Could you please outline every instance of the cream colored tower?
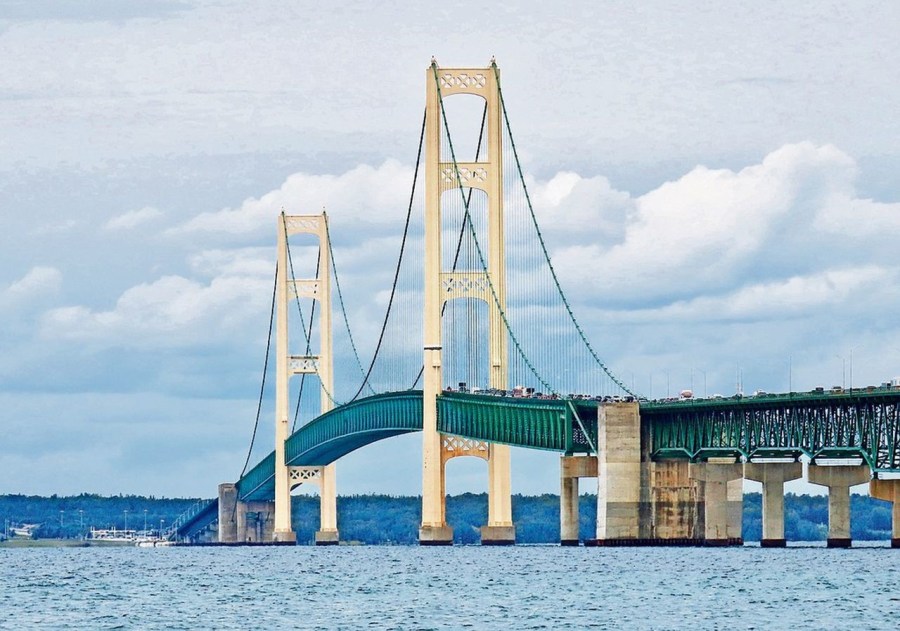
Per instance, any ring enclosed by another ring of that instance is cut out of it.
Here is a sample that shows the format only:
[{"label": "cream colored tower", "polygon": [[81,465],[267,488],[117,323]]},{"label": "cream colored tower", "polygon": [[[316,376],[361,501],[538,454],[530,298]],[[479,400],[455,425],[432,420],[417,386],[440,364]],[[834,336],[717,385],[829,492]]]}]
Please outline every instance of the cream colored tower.
[{"label": "cream colored tower", "polygon": [[[508,388],[507,359],[507,334],[501,315],[505,307],[506,278],[504,253],[501,124],[501,109],[495,67],[468,69],[442,69],[433,62],[426,72],[426,159],[424,330],[423,499],[420,544],[452,544],[453,531],[446,523],[445,504],[445,464],[450,458],[465,455],[487,456],[489,474],[489,506],[488,525],[482,528],[482,544],[515,543],[515,531],[512,521],[509,446],[481,443],[441,435],[437,429],[436,400],[443,386],[441,361],[442,347],[441,309],[445,301],[457,298],[476,298],[487,302],[489,315],[490,387],[502,389]],[[488,271],[441,271],[441,202],[443,193],[469,187],[484,190],[488,199],[488,244],[480,244],[487,261]],[[451,156],[441,156],[442,100],[457,94],[481,96],[487,103],[488,161],[454,163]]]},{"label": "cream colored tower", "polygon": [[[337,527],[335,466],[287,467],[285,456],[285,441],[290,433],[289,382],[291,375],[314,374],[319,377],[321,389],[321,413],[327,412],[333,408],[334,381],[333,377],[331,283],[331,263],[326,216],[324,212],[320,215],[280,215],[278,219],[278,283],[276,346],[275,491],[275,516],[274,539],[278,541],[296,541],[296,535],[291,528],[290,490],[302,483],[317,483],[320,488],[320,529],[316,534],[316,544],[337,544],[339,537]],[[289,303],[299,297],[317,299],[320,304],[320,347],[317,355],[293,355],[289,353],[288,326]],[[316,235],[319,240],[319,277],[312,279],[291,279],[287,251],[287,236],[301,233]]]}]

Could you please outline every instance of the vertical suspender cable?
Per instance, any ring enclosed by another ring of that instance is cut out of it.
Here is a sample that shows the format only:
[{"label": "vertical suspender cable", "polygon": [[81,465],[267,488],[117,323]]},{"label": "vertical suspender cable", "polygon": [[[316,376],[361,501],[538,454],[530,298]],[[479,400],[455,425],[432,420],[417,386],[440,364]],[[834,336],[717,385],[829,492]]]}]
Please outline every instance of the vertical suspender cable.
[{"label": "vertical suspender cable", "polygon": [[406,246],[420,164],[426,124],[425,113],[423,113],[423,118],[418,146],[415,170],[401,245],[388,304],[376,347],[372,359],[366,372],[362,383],[351,401],[356,400],[368,382],[377,359],[381,348],[397,289],[399,276]]}]

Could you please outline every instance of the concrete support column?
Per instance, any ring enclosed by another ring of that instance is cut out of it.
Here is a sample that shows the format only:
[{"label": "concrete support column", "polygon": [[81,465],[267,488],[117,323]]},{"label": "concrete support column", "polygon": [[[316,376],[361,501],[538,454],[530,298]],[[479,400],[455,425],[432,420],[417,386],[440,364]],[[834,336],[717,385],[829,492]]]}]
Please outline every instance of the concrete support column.
[{"label": "concrete support column", "polygon": [[705,463],[691,463],[689,473],[691,478],[704,482],[705,501],[704,512],[704,539],[706,545],[728,545],[741,541],[740,534],[734,532],[734,523],[729,530],[729,515],[728,486],[730,482],[743,479],[743,465],[739,463],[718,463],[713,460]]},{"label": "concrete support column", "polygon": [[322,467],[320,475],[320,528],[315,534],[315,545],[337,545],[339,541],[339,532],[337,526],[336,476],[334,463]]},{"label": "concrete support column", "polygon": [[900,480],[895,479],[889,480],[872,479],[870,483],[870,495],[878,499],[892,502],[892,529],[891,548],[900,548]]},{"label": "concrete support column", "polygon": [[638,403],[609,403],[599,405],[598,418],[598,448],[597,466],[598,486],[596,535],[598,542],[614,542],[622,540],[637,540],[640,536],[641,462],[640,419]]},{"label": "concrete support column", "polygon": [[579,546],[579,478],[568,478],[562,477],[561,482],[560,509],[560,546]]},{"label": "concrete support column", "polygon": [[234,543],[238,541],[237,532],[236,510],[237,498],[237,486],[233,483],[223,483],[218,486],[218,543]]},{"label": "concrete support column", "polygon": [[743,501],[743,479],[736,479],[726,483],[727,522],[726,533],[727,538],[731,541],[739,540],[743,542],[742,533]]},{"label": "concrete support column", "polygon": [[784,532],[784,482],[802,478],[802,464],[798,462],[787,462],[783,463],[748,463],[744,465],[744,478],[762,483],[762,537],[760,543],[761,547],[786,547],[786,542]]},{"label": "concrete support column", "polygon": [[565,546],[579,546],[579,477],[597,477],[597,456],[562,456],[560,460],[560,475],[561,481],[560,504],[560,545]]},{"label": "concrete support column", "polygon": [[829,466],[810,464],[808,471],[808,478],[810,483],[829,487],[828,501],[829,513],[828,547],[846,548],[851,546],[850,487],[871,481],[870,468],[866,465],[849,465]]}]

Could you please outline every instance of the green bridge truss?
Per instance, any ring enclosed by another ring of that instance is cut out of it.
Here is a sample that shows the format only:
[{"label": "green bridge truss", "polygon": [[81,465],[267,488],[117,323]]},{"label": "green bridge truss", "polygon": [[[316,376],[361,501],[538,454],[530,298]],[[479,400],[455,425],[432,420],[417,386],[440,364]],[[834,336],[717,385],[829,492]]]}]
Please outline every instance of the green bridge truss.
[{"label": "green bridge truss", "polygon": [[[842,458],[860,457],[876,472],[900,472],[900,390],[836,394],[792,395],[641,404],[641,418],[649,439],[652,459],[682,458],[700,462],[712,457],[730,456],[747,458],[778,457]],[[596,452],[598,402],[499,397],[446,392],[438,398],[438,430],[444,433],[477,440],[572,454]],[[363,446],[389,437],[422,430],[422,391],[405,391],[365,397],[324,414],[293,433],[286,441],[286,464],[294,466],[324,466]],[[236,484],[241,500],[270,500],[274,495],[274,451],[244,475]],[[215,518],[218,503],[214,500],[180,523],[178,535],[192,534]]]},{"label": "green bridge truss", "polygon": [[[446,393],[438,398],[438,428],[441,432],[467,438],[511,445],[572,453],[593,451],[592,445],[596,444],[596,404],[575,406],[560,400],[549,400],[497,397],[456,393]],[[411,391],[375,395],[361,399],[335,409],[315,419],[295,432],[286,441],[286,461],[289,466],[320,466],[328,464],[361,447],[393,436],[422,430],[422,391]],[[239,497],[244,500],[271,499],[274,495],[274,451],[237,482]]]},{"label": "green bridge truss", "polygon": [[746,459],[805,455],[811,458],[862,458],[875,473],[900,471],[900,391],[878,390],[835,394],[798,394],[643,405],[641,409],[642,422],[648,426],[651,440],[651,455],[654,459],[679,458],[701,461],[711,457],[734,456]]}]

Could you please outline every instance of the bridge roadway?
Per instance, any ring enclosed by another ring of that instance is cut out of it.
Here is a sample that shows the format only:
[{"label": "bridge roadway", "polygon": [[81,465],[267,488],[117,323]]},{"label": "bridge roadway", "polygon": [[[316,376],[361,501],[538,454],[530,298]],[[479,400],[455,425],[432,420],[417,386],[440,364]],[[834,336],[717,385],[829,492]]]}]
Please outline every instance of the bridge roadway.
[{"label": "bridge roadway", "polygon": [[[641,422],[649,439],[649,455],[653,460],[680,459],[701,462],[711,458],[732,457],[750,460],[761,458],[852,458],[868,464],[875,474],[900,472],[900,389],[867,389],[838,393],[798,393],[753,397],[640,403]],[[596,452],[598,401],[501,397],[480,394],[444,393],[438,399],[438,430],[443,433],[481,441],[574,454]],[[328,464],[361,447],[383,439],[422,430],[422,392],[410,390],[367,397],[339,407],[311,421],[292,434],[285,443],[288,466],[319,466]],[[274,451],[236,482],[240,500],[271,500],[274,496]],[[191,536],[215,520],[218,511],[216,499],[183,516],[176,528],[178,536]]]}]

